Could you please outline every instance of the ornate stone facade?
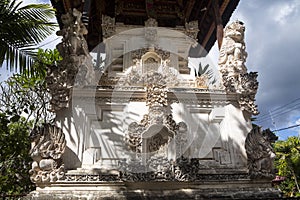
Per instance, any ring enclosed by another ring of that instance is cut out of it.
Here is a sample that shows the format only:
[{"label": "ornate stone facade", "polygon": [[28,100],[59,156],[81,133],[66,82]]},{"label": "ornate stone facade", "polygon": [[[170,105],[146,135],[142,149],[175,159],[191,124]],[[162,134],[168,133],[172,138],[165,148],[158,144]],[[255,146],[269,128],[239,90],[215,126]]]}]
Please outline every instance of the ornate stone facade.
[{"label": "ornate stone facade", "polygon": [[31,176],[30,178],[32,182],[37,183],[46,183],[53,182],[64,179],[65,172],[64,171],[64,165],[61,158],[65,150],[66,144],[65,136],[62,130],[55,125],[47,124],[43,124],[42,127],[37,127],[31,132],[30,136],[32,140],[32,146],[30,151],[30,155],[33,159],[32,168],[30,171]]},{"label": "ornate stone facade", "polygon": [[275,153],[273,149],[272,145],[278,138],[275,134],[268,129],[261,131],[261,127],[254,127],[248,135],[246,139],[245,146],[247,154],[248,160],[248,166],[251,177],[256,178],[266,177],[270,178],[274,178],[275,176],[275,172],[273,168],[273,162],[275,158]]},{"label": "ornate stone facade", "polygon": [[245,65],[247,54],[245,50],[244,34],[245,28],[242,22],[236,21],[226,27],[224,32],[224,37],[220,52],[219,62],[220,72],[222,76],[224,86],[226,91],[240,94],[239,100],[238,100],[242,110],[248,111],[250,114],[256,115],[259,113],[255,104],[255,97],[258,87],[257,77],[257,73],[253,72],[247,73],[247,69]]},{"label": "ornate stone facade", "polygon": [[[78,192],[78,199],[86,195],[87,185],[93,197],[102,198],[107,192],[109,198],[119,197],[124,194],[124,198],[149,197],[163,197],[167,192],[172,200],[179,191],[183,199],[193,199],[205,197],[253,197],[267,195],[274,196],[279,194],[269,189],[273,154],[270,143],[270,133],[254,130],[247,134],[252,128],[250,115],[244,113],[243,109],[252,114],[258,114],[254,102],[258,84],[256,80],[257,74],[252,72],[248,73],[245,64],[246,54],[244,40],[244,25],[237,21],[225,29],[225,36],[219,61],[224,87],[217,89],[207,87],[208,77],[200,76],[195,80],[195,76],[182,70],[186,58],[194,41],[189,37],[195,37],[198,25],[194,23],[186,24],[186,29],[178,26],[172,30],[158,28],[156,19],[150,19],[145,22],[145,27],[132,31],[123,24],[115,24],[114,19],[103,16],[102,25],[105,42],[105,66],[101,70],[102,75],[99,79],[98,85],[93,85],[88,79],[91,75],[91,58],[84,50],[84,42],[83,37],[84,29],[81,25],[76,10],[65,15],[69,21],[62,30],[63,41],[60,45],[64,59],[57,68],[50,68],[47,80],[52,97],[53,110],[64,108],[63,112],[57,112],[56,123],[66,130],[67,147],[62,129],[47,124],[32,133],[33,142],[31,153],[33,158],[32,181],[37,183],[38,194],[49,194],[53,191],[65,197],[68,191]],[[69,37],[70,31],[79,24],[80,29],[76,38]],[[72,108],[68,107],[72,90]],[[86,68],[81,72],[79,66],[87,64]],[[259,181],[250,179],[261,177]],[[186,31],[189,36],[182,34]],[[182,32],[174,31],[176,28]]]},{"label": "ornate stone facade", "polygon": [[[146,104],[149,108],[148,112],[144,117],[139,124],[135,122],[129,123],[128,131],[126,136],[126,140],[128,144],[133,152],[148,154],[154,152],[158,152],[153,156],[148,157],[145,162],[150,162],[159,163],[160,161],[153,158],[157,156],[163,159],[169,160],[167,158],[168,145],[170,145],[170,142],[174,137],[176,141],[174,149],[175,149],[175,157],[182,154],[181,149],[182,146],[186,145],[186,139],[187,125],[183,122],[181,122],[177,125],[173,118],[170,105],[168,101],[167,92],[167,80],[166,76],[156,72],[147,73],[144,78],[144,83],[146,87],[147,96],[146,97]],[[155,167],[162,167],[161,163]]]},{"label": "ornate stone facade", "polygon": [[52,111],[57,111],[62,109],[68,107],[71,97],[71,92],[73,85],[81,87],[85,85],[93,83],[94,77],[94,71],[93,67],[92,58],[89,54],[88,47],[84,37],[87,33],[87,30],[81,20],[82,13],[74,9],[62,16],[62,21],[64,25],[63,29],[57,32],[57,36],[63,36],[61,43],[56,46],[58,50],[63,59],[57,66],[49,66],[47,72],[47,76],[46,80],[49,91],[52,97],[50,102]]}]

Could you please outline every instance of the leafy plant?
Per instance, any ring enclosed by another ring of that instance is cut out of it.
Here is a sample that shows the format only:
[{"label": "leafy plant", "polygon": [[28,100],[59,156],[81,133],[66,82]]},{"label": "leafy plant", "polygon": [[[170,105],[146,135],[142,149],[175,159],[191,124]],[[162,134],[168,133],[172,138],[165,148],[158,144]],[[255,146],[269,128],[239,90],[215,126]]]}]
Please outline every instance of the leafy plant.
[{"label": "leafy plant", "polygon": [[283,141],[277,141],[274,146],[274,149],[276,153],[275,167],[278,169],[278,175],[281,176],[285,177],[285,179],[279,186],[279,188],[283,191],[285,195],[290,197],[295,196],[300,196],[299,179],[300,181],[300,141],[299,137],[289,137],[287,140]]},{"label": "leafy plant", "polygon": [[30,124],[25,122],[25,118],[21,118],[16,121],[13,119],[9,120],[7,115],[0,113],[0,144],[1,148],[0,153],[0,187],[1,195],[23,194],[28,192],[34,189],[34,185],[30,181],[28,172],[31,166],[30,163],[31,159],[28,153],[30,148],[30,141],[28,140],[29,130]]},{"label": "leafy plant", "polygon": [[30,130],[39,123],[48,122],[54,118],[54,115],[48,112],[48,109],[50,97],[47,91],[46,83],[45,79],[46,75],[47,66],[55,64],[61,60],[61,58],[56,50],[48,50],[44,51],[39,49],[37,59],[33,65],[33,73],[16,74],[0,85],[0,89],[2,94],[0,97],[0,170],[0,191],[2,196],[21,194],[29,192],[34,188],[29,179],[29,172],[31,159],[29,154],[30,146],[29,134]]}]

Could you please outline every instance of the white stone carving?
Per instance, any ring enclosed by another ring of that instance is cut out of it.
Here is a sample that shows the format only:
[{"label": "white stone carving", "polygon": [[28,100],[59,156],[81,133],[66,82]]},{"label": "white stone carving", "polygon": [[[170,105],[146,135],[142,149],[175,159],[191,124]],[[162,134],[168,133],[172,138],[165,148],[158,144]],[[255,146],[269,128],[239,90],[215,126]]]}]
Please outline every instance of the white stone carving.
[{"label": "white stone carving", "polygon": [[110,37],[114,35],[116,31],[115,20],[116,19],[105,15],[102,15],[102,25],[101,23],[102,29],[102,34],[104,39],[105,37],[105,39]]},{"label": "white stone carving", "polygon": [[64,164],[62,164],[61,158],[64,152],[66,145],[65,135],[61,129],[54,125],[49,124],[45,124],[41,127],[38,127],[33,130],[30,135],[32,142],[32,147],[30,151],[30,155],[33,159],[32,168],[30,171],[31,176],[30,178],[32,182],[37,183],[41,183],[54,182],[58,180],[63,179],[65,174],[64,169]]},{"label": "white stone carving", "polygon": [[141,85],[145,86],[151,83],[158,83],[164,85],[170,86],[174,86],[178,85],[179,81],[176,74],[171,69],[169,65],[170,61],[170,53],[157,48],[146,48],[131,52],[134,63],[130,71],[124,79],[123,81],[125,85]]},{"label": "white stone carving", "polygon": [[258,86],[257,77],[257,73],[253,72],[247,73],[247,69],[245,65],[246,60],[247,56],[245,49],[244,35],[245,27],[243,23],[239,21],[235,21],[227,27],[225,29],[224,37],[222,45],[220,52],[219,62],[220,72],[222,76],[224,86],[226,91],[240,94],[239,102],[241,109],[249,112],[254,115],[256,115],[259,113],[255,104],[255,97],[257,90]]},{"label": "white stone carving", "polygon": [[78,86],[82,86],[93,83],[94,79],[94,71],[93,67],[92,58],[89,53],[88,47],[86,41],[84,37],[87,33],[87,30],[84,25],[81,21],[81,13],[75,9],[74,9],[63,15],[62,14],[63,29],[57,32],[57,35],[63,36],[62,42],[56,46],[57,48],[63,58],[63,60],[56,66],[50,66],[48,67],[46,80],[49,91],[52,97],[51,102],[51,111],[56,111],[60,110],[69,106],[71,88],[75,85]]},{"label": "white stone carving", "polygon": [[88,52],[87,44],[84,38],[84,37],[88,32],[85,26],[82,22],[81,19],[82,13],[75,9],[72,10],[68,10],[70,11],[63,15],[62,15],[61,19],[63,24],[63,26],[62,30],[57,31],[57,35],[59,36],[63,36],[62,42],[56,46],[62,57],[65,57],[71,55],[89,55],[89,50]]},{"label": "white stone carving", "polygon": [[157,27],[158,25],[158,21],[157,23],[156,19],[152,18],[150,18],[146,21],[145,22],[145,27]]},{"label": "white stone carving", "polygon": [[186,22],[185,25],[185,34],[190,37],[194,39],[195,40],[197,40],[197,36],[199,31],[198,25],[198,21],[196,20],[197,21]]},{"label": "white stone carving", "polygon": [[[153,72],[151,73],[147,73],[144,77],[144,83],[146,87],[147,94],[146,99],[146,104],[148,107],[148,114],[144,115],[143,120],[139,123],[135,122],[129,123],[128,131],[125,137],[129,147],[135,152],[140,153],[149,153],[156,152],[156,156],[167,158],[167,146],[169,145],[171,138],[174,138],[177,134],[176,141],[176,150],[175,155],[178,155],[183,152],[181,150],[184,145],[186,145],[187,139],[187,125],[183,122],[181,122],[177,125],[173,118],[171,113],[171,109],[167,99],[167,84],[165,76],[157,72]],[[148,158],[141,158],[144,160],[144,164],[151,162],[156,162],[152,155]]]},{"label": "white stone carving", "polygon": [[248,135],[245,142],[245,147],[248,159],[248,166],[250,175],[254,178],[259,177],[268,177],[273,178],[274,175],[273,162],[276,156],[274,151],[272,145],[278,138],[275,134],[268,129],[263,131],[262,132],[260,127],[254,127]]},{"label": "white stone carving", "polygon": [[156,20],[152,18],[150,18],[146,21],[145,22],[145,29],[144,27],[145,33],[145,38],[148,42],[152,43],[156,41],[157,41],[157,33],[158,35],[156,27],[158,26],[158,24]]},{"label": "white stone carving", "polygon": [[198,76],[196,77],[195,82],[195,86],[199,88],[208,88],[208,83],[209,79],[207,75],[206,74],[202,74],[204,75]]}]

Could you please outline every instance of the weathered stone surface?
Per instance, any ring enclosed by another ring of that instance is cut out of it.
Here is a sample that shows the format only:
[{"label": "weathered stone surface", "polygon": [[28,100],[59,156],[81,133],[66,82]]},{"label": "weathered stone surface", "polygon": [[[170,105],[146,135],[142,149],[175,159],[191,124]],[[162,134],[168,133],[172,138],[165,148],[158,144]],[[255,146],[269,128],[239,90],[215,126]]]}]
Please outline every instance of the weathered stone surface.
[{"label": "weathered stone surface", "polygon": [[220,52],[219,61],[220,72],[222,76],[224,86],[226,91],[240,94],[238,101],[241,109],[246,111],[254,115],[258,114],[257,106],[255,104],[255,96],[258,88],[257,73],[253,72],[247,73],[247,69],[245,65],[247,54],[244,39],[245,26],[241,21],[236,21],[226,27],[224,31],[224,37]]},{"label": "weathered stone surface", "polygon": [[32,140],[32,146],[30,151],[30,155],[33,159],[32,168],[29,172],[32,176],[30,178],[32,182],[37,183],[45,183],[54,182],[63,179],[65,174],[64,170],[64,166],[62,162],[61,158],[66,146],[65,136],[62,130],[58,127],[54,125],[48,124],[43,124],[42,127],[37,127],[31,132],[30,136]]},{"label": "weathered stone surface", "polygon": [[[72,27],[66,23],[63,32],[67,32],[75,27],[79,38],[74,41],[65,34],[62,44],[65,55],[71,55],[62,61],[62,70],[55,70],[48,76],[53,99],[63,105],[54,107],[57,114],[55,123],[64,131],[68,149],[67,154],[59,158],[66,163],[64,176],[53,181],[36,181],[37,190],[31,193],[27,198],[36,199],[58,198],[63,199],[245,199],[276,198],[280,196],[280,192],[272,188],[269,176],[253,176],[253,174],[269,174],[272,160],[269,142],[252,131],[251,114],[258,114],[254,100],[258,85],[256,73],[248,73],[245,64],[247,55],[244,42],[244,25],[240,22],[236,22],[225,28],[225,35],[219,62],[224,86],[209,86],[205,77],[196,77],[186,72],[189,49],[196,41],[184,34],[188,32],[193,37],[198,31],[196,22],[187,22],[186,27],[177,27],[172,30],[159,28],[156,19],[150,19],[145,22],[145,27],[134,30],[124,24],[115,24],[113,18],[103,16],[102,24],[106,54],[105,65],[98,70],[100,75],[97,86],[92,85],[89,78],[91,73],[91,58],[85,51],[84,30],[79,19],[80,13],[73,11],[66,16],[73,23]],[[33,170],[50,171],[64,165],[55,158],[44,157],[34,162]],[[88,63],[81,72],[79,66]],[[62,86],[55,85],[56,77]],[[67,89],[64,94],[61,90]],[[266,151],[269,156],[265,156]],[[255,157],[256,152],[259,156]]]},{"label": "weathered stone surface", "polygon": [[62,42],[57,45],[58,50],[63,59],[57,66],[53,65],[48,67],[46,80],[48,89],[52,97],[50,103],[51,107],[51,111],[56,112],[62,109],[69,107],[71,99],[71,92],[73,86],[81,87],[88,84],[93,84],[94,78],[94,71],[93,67],[92,58],[89,53],[87,44],[85,38],[86,33],[87,35],[87,30],[85,26],[81,20],[82,13],[75,9],[69,10],[66,14],[62,15],[63,28],[57,32],[57,36],[63,36]]},{"label": "weathered stone surface", "polygon": [[150,182],[122,183],[118,182],[112,183],[95,183],[91,185],[79,183],[73,183],[73,185],[65,185],[62,187],[58,185],[54,185],[48,189],[37,188],[37,190],[25,198],[27,199],[89,199],[93,200],[104,199],[147,199],[220,199],[276,199],[280,197],[280,193],[276,190],[268,187],[268,183],[262,181],[259,183],[254,183],[248,180],[238,181],[239,180],[230,181],[226,180],[226,184],[212,180],[204,183],[202,182],[196,184],[191,182],[186,183],[162,182]]},{"label": "weathered stone surface", "polygon": [[251,131],[246,138],[245,147],[248,159],[248,164],[249,172],[252,178],[262,178],[260,177],[268,178],[272,179],[275,178],[275,171],[273,167],[273,162],[275,158],[275,152],[272,146],[272,142],[273,144],[278,138],[275,134],[268,129],[262,131],[260,127],[256,127],[251,130]]}]

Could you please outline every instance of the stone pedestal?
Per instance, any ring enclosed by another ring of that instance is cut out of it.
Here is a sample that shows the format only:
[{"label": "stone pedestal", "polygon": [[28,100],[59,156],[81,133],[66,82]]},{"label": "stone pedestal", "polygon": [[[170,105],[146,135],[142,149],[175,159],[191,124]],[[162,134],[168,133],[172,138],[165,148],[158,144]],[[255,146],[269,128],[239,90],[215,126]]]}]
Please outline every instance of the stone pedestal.
[{"label": "stone pedestal", "polygon": [[270,182],[267,180],[254,181],[249,179],[247,174],[216,174],[212,175],[203,175],[199,177],[199,180],[191,182],[163,181],[141,181],[124,182],[118,178],[120,180],[110,181],[98,181],[104,177],[100,178],[98,175],[90,176],[74,177],[75,181],[57,183],[46,186],[39,186],[36,191],[30,194],[26,199],[87,199],[91,200],[102,199],[121,199],[189,199],[248,199],[279,199],[281,195],[278,190],[270,187]]}]

